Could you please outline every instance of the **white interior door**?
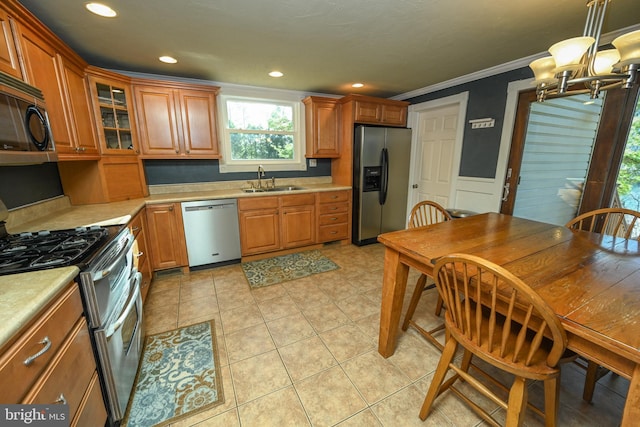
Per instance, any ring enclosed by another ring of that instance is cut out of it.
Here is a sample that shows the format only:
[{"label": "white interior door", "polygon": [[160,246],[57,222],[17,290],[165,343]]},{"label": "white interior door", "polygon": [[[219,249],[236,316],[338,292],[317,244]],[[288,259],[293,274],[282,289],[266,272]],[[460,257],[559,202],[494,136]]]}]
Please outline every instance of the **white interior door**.
[{"label": "white interior door", "polygon": [[451,197],[454,181],[458,174],[458,165],[455,161],[456,157],[456,143],[458,139],[460,104],[456,103],[417,112],[416,125],[413,131],[417,133],[416,140],[416,159],[413,177],[414,189],[412,200],[412,205],[424,200],[434,201],[446,208],[453,207]]}]

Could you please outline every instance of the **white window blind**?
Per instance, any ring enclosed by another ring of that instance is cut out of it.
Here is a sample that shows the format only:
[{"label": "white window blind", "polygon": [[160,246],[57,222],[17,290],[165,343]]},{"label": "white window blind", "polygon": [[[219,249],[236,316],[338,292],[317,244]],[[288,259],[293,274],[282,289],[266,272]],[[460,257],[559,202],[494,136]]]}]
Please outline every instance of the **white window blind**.
[{"label": "white window blind", "polygon": [[532,103],[525,138],[525,144],[520,175],[520,183],[517,190],[514,215],[520,217],[561,225],[573,218],[578,209],[591,158],[594,143],[601,115],[604,95],[600,99],[590,100],[588,95],[576,95],[570,97],[550,99],[542,103]]}]

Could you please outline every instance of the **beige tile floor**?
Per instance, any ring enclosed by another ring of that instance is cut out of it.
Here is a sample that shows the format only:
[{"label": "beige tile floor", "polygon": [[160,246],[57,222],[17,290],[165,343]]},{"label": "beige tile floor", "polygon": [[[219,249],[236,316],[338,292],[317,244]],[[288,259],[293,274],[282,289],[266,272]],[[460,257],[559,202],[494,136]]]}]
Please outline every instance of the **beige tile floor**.
[{"label": "beige tile floor", "polygon": [[[183,274],[164,275],[154,280],[145,307],[145,323],[147,335],[214,318],[220,357],[225,403],[211,410],[197,414],[171,426],[384,426],[476,426],[484,423],[454,395],[446,393],[438,399],[433,413],[422,423],[417,415],[439,358],[439,352],[412,330],[400,334],[397,350],[391,358],[384,359],[376,352],[384,250],[377,244],[363,247],[332,245],[322,251],[342,268],[337,270],[255,290],[250,289],[239,264]],[[619,425],[628,381],[609,374],[597,383],[593,405],[581,400],[585,372],[571,363],[563,368],[559,426],[614,426]],[[424,296],[421,301],[416,317],[424,327],[439,321],[432,313],[435,299]],[[530,386],[529,399],[541,405],[542,386],[535,383]],[[526,426],[544,426],[541,419],[529,411]],[[482,404],[500,416],[496,405],[486,400]],[[418,275],[412,271],[408,287],[412,287]]]}]

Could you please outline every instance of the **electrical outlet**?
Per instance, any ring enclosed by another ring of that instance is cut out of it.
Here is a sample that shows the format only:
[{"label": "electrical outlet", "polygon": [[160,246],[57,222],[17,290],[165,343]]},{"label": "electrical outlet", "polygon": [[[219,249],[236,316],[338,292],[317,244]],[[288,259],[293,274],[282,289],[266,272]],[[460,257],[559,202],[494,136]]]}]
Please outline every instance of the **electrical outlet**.
[{"label": "electrical outlet", "polygon": [[315,159],[309,159],[309,167],[317,167],[317,160]]}]

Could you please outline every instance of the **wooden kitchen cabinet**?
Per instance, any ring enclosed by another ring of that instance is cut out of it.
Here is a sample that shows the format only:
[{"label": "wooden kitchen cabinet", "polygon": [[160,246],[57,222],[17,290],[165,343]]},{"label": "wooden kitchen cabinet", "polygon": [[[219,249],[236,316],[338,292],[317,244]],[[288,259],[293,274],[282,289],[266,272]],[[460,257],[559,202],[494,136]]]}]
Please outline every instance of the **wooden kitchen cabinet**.
[{"label": "wooden kitchen cabinet", "polygon": [[340,156],[340,146],[339,142],[340,132],[340,106],[338,99],[314,96],[310,96],[302,100],[305,106],[306,158],[335,158]]},{"label": "wooden kitchen cabinet", "polygon": [[179,267],[184,267],[188,265],[188,261],[181,208],[180,203],[169,203],[165,204],[155,204],[146,206],[146,214],[148,229],[148,240],[152,267],[153,271]]},{"label": "wooden kitchen cabinet", "polygon": [[65,195],[69,197],[72,204],[77,205],[113,202],[133,199],[148,196],[148,191],[142,161],[135,155],[128,156],[102,156],[99,161],[86,161],[64,162],[58,163],[58,170]]},{"label": "wooden kitchen cabinet", "polygon": [[341,142],[340,157],[331,160],[332,182],[339,185],[353,186],[353,144],[355,125],[360,124],[368,124],[384,126],[405,127],[409,102],[391,100],[353,94],[340,98],[341,110],[341,119],[340,134]]},{"label": "wooden kitchen cabinet", "polygon": [[[91,418],[93,425],[104,425],[108,417],[97,377],[97,370],[86,321],[83,315],[83,308],[78,285],[72,281],[50,304],[34,317],[33,321],[15,339],[10,341],[0,351],[0,383],[12,386],[0,388],[0,401],[4,403],[20,403],[53,404],[65,401],[69,406],[69,415],[72,425],[82,425],[79,420]],[[28,359],[33,359],[28,364],[24,361]]]},{"label": "wooden kitchen cabinet", "polygon": [[243,256],[280,250],[280,239],[279,197],[257,197],[255,198],[242,198],[238,200],[239,222],[241,241],[241,251]]},{"label": "wooden kitchen cabinet", "polygon": [[353,115],[353,121],[358,123],[405,127],[407,122],[408,102],[383,99],[359,95],[349,95],[341,99],[341,102],[354,102]]},{"label": "wooden kitchen cabinet", "polygon": [[349,240],[351,236],[351,190],[338,190],[340,191],[321,192],[317,195],[317,204],[318,242],[321,243],[340,240]]},{"label": "wooden kitchen cabinet", "polygon": [[242,198],[238,200],[239,219],[242,255],[246,256],[311,245],[315,243],[315,193],[305,193],[303,194]]},{"label": "wooden kitchen cabinet", "polygon": [[146,158],[200,158],[215,159],[220,158],[217,134],[217,113],[216,98],[219,88],[213,86],[180,84],[172,82],[136,80],[133,87],[136,104],[136,113],[141,143],[141,153]]},{"label": "wooden kitchen cabinet", "polygon": [[15,41],[14,28],[16,28],[17,24],[6,10],[0,8],[0,71],[4,72],[20,79],[23,79],[22,70],[20,65],[19,56]]},{"label": "wooden kitchen cabinet", "polygon": [[129,221],[128,226],[135,239],[134,242],[133,252],[134,258],[134,265],[142,275],[141,291],[143,302],[145,301],[149,290],[152,279],[151,261],[149,260],[147,233],[148,235],[146,214],[144,208],[140,211]]},{"label": "wooden kitchen cabinet", "polygon": [[135,124],[130,79],[122,75],[91,66],[87,70],[87,78],[90,90],[93,107],[93,114],[102,155],[130,155],[139,153],[139,149]]},{"label": "wooden kitchen cabinet", "polygon": [[310,245],[315,243],[315,194],[311,193],[304,194],[284,195],[280,197],[281,214],[282,244],[282,248],[285,249]]},{"label": "wooden kitchen cabinet", "polygon": [[64,46],[52,43],[53,36],[45,38],[42,32],[37,32],[23,27],[20,31],[21,46],[25,65],[27,82],[41,90],[45,99],[51,130],[59,161],[83,159],[92,159],[96,160],[100,158],[95,135],[88,92],[84,79],[84,69],[87,65],[72,52],[59,53]]}]

